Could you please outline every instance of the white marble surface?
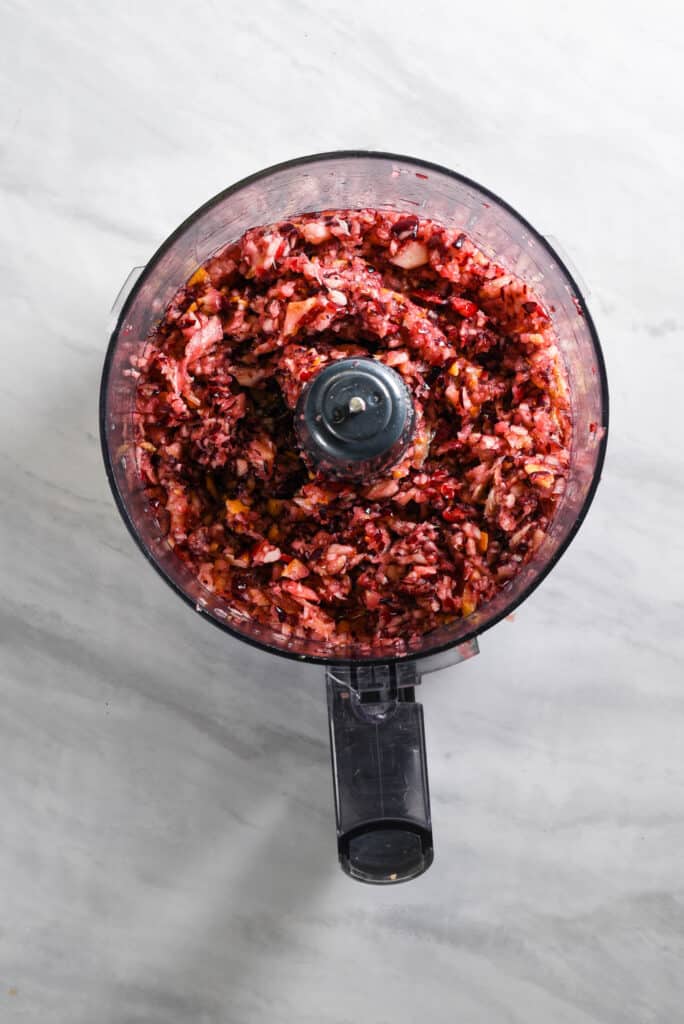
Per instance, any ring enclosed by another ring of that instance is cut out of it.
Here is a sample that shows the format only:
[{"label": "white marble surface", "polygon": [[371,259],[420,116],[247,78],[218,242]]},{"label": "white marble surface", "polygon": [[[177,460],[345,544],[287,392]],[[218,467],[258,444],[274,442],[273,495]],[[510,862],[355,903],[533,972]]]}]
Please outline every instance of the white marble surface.
[{"label": "white marble surface", "polygon": [[[681,392],[684,371],[682,295],[682,17],[675,3],[368,3],[261,0],[258,4],[0,1],[0,269],[2,317],[0,432],[2,601],[0,617],[0,1021],[63,1024],[389,1024],[429,1019],[438,1024],[676,1024],[684,1011],[684,695]],[[604,480],[589,519],[561,564],[515,618],[484,637],[479,658],[424,682],[438,860],[427,875],[409,886],[381,890],[352,884],[336,868],[324,703],[320,678],[271,659],[257,660],[188,611],[141,560],[114,509],[101,466],[95,409],[108,309],[124,277],[197,205],[247,172],[300,153],[359,146],[402,151],[446,163],[489,185],[562,243],[588,284],[611,375],[612,433]]]}]

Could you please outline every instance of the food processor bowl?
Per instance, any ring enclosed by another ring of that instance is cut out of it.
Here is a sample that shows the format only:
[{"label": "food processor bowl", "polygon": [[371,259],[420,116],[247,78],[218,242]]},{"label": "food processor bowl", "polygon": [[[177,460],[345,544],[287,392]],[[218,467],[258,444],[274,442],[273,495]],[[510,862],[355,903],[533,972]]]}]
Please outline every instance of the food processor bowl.
[{"label": "food processor bowl", "polygon": [[[421,705],[415,702],[415,687],[425,671],[461,660],[477,650],[476,637],[512,611],[534,590],[564,552],[585,517],[598,483],[605,452],[608,411],[606,374],[598,338],[587,306],[571,273],[547,240],[507,204],[486,189],[454,171],[420,160],[386,153],[355,151],[307,156],[266,169],[230,187],[192,214],[161,246],[120,302],[105,361],[100,406],[102,448],[108,476],[119,511],[143,553],[180,597],[217,626],[261,651],[326,665],[340,861],[347,872],[360,880],[388,883],[419,875],[432,861],[432,839]],[[491,600],[471,614],[426,634],[399,655],[392,644],[362,647],[351,641],[345,648],[322,641],[281,635],[239,613],[227,600],[205,589],[188,567],[176,556],[150,506],[136,460],[134,444],[135,377],[128,372],[132,360],[139,356],[176,292],[208,257],[253,226],[286,220],[307,212],[364,207],[408,212],[463,230],[484,253],[524,281],[549,312],[568,378],[573,424],[571,458],[567,485],[547,534],[532,559]]]}]

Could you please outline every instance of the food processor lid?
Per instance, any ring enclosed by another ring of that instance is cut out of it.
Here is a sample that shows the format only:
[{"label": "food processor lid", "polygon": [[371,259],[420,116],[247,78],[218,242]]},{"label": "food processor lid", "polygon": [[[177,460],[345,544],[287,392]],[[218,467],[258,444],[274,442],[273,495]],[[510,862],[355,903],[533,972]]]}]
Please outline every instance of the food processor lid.
[{"label": "food processor lid", "polygon": [[370,358],[341,359],[325,367],[303,391],[297,408],[295,421],[298,438],[303,453],[310,463],[323,472],[336,476],[364,478],[370,473],[389,468],[402,457],[413,435],[415,415],[410,394],[400,375],[387,365]]}]

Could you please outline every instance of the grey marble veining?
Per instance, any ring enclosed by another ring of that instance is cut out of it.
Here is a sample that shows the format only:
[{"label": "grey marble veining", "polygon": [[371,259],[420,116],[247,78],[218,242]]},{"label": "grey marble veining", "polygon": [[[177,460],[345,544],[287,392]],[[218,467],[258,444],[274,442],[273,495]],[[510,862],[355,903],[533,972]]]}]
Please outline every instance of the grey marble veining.
[{"label": "grey marble veining", "polygon": [[[684,378],[681,227],[684,208],[681,66],[682,15],[675,3],[474,5],[390,2],[125,3],[0,0],[0,266],[3,356],[0,377],[0,552],[3,586],[0,632],[0,1021],[63,1024],[321,1024],[438,1022],[478,1024],[669,1024],[682,1020],[684,992],[684,692],[681,389]],[[336,868],[324,700],[319,673],[252,655],[192,614],[143,562],[114,511],[100,462],[95,409],[109,307],[123,280],[190,211],[233,180],[282,158],[339,147],[394,149],[446,163],[485,183],[559,240],[587,283],[612,382],[612,433],[603,485],[582,532],[542,588],[507,622],[482,638],[480,657],[424,682],[437,860],[427,875],[408,886],[382,890],[352,884]]]}]

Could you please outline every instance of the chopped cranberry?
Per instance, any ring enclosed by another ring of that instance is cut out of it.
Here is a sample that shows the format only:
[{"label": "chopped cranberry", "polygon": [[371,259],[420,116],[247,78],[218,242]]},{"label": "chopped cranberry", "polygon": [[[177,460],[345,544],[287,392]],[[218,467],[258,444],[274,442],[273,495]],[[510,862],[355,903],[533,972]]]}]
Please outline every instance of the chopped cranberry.
[{"label": "chopped cranberry", "polygon": [[436,305],[441,306],[446,305],[449,300],[441,295],[427,289],[416,289],[411,294],[413,298],[427,303],[431,305]]},{"label": "chopped cranberry", "polygon": [[452,296],[449,301],[449,303],[454,311],[466,319],[471,317],[477,312],[478,308],[475,303],[462,297]]},{"label": "chopped cranberry", "polygon": [[415,238],[417,234],[419,223],[419,218],[415,215],[408,215],[395,222],[390,229],[392,234],[401,239]]}]

